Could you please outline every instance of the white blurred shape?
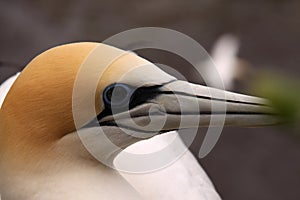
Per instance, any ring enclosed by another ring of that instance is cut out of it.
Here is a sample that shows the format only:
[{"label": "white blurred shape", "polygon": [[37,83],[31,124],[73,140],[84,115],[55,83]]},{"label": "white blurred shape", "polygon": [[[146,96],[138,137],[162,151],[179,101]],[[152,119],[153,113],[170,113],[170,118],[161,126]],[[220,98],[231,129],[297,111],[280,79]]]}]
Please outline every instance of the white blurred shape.
[{"label": "white blurred shape", "polygon": [[[239,48],[239,42],[236,37],[232,35],[227,34],[222,36],[217,40],[212,49],[211,54],[214,64],[208,62],[204,65],[205,69],[205,75],[209,85],[213,87],[219,87],[218,80],[219,76],[221,77],[224,85],[224,89],[229,90],[233,88],[233,81],[239,70],[238,60],[239,60],[237,56]],[[218,76],[216,73],[216,69],[219,74]]]}]

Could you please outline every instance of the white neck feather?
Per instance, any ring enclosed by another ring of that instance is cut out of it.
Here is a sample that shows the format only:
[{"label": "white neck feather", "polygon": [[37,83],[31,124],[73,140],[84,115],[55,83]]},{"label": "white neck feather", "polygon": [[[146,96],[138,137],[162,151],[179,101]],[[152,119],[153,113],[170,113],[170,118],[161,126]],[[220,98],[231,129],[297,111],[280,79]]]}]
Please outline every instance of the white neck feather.
[{"label": "white neck feather", "polygon": [[15,81],[18,77],[20,73],[17,73],[17,74],[11,77],[7,80],[1,85],[0,86],[0,109],[4,101],[7,94]]}]

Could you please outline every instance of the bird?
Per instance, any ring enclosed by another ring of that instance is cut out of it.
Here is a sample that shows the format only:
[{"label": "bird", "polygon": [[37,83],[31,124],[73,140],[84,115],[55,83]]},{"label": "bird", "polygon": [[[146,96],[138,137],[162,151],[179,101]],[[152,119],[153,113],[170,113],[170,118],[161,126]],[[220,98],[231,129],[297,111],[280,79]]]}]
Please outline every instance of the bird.
[{"label": "bird", "polygon": [[[169,144],[171,139],[177,136],[176,130],[210,125],[210,117],[215,116],[225,116],[225,122],[218,118],[213,126],[225,125],[249,127],[272,125],[278,123],[278,119],[265,99],[220,90],[179,80],[163,71],[154,64],[134,53],[101,43],[91,42],[79,42],[57,46],[44,52],[28,63],[24,70],[1,85],[0,134],[0,193],[3,200],[22,199],[26,200],[87,199],[91,200],[100,199],[218,199],[221,198],[210,179],[190,151],[186,151],[176,160],[167,166],[151,172],[135,174],[124,172],[108,165],[120,159],[119,165],[122,165],[122,156],[125,151],[137,153],[151,151]],[[167,152],[170,156],[178,156],[176,152],[187,147],[180,141],[175,148],[169,148]],[[99,133],[99,127],[108,139],[119,148],[117,150],[109,148]],[[213,103],[218,106],[212,110]],[[225,111],[220,105],[226,105]]]}]

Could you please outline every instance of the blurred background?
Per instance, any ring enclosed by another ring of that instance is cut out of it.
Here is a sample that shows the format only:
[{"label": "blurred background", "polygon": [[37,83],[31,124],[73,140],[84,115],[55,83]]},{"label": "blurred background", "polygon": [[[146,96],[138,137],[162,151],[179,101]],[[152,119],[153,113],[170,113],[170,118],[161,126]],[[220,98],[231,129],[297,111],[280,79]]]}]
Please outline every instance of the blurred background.
[{"label": "blurred background", "polygon": [[[210,53],[217,40],[225,34],[232,34],[239,40],[239,46],[238,57],[243,60],[242,73],[234,80],[234,85],[230,90],[251,94],[258,94],[262,91],[270,91],[264,88],[264,80],[268,80],[265,75],[271,75],[271,92],[276,92],[278,87],[293,79],[294,87],[289,87],[292,99],[294,94],[299,94],[299,87],[296,86],[300,76],[300,36],[300,1],[284,0],[225,0],[155,0],[149,1],[133,0],[129,1],[117,0],[104,1],[100,0],[62,0],[12,0],[8,1],[0,0],[0,83],[10,76],[21,70],[34,57],[46,49],[60,44],[78,41],[96,41],[100,42],[113,35],[131,28],[150,26],[170,28],[188,35],[198,41]],[[286,126],[277,126],[265,128],[225,128],[217,144],[211,153],[200,161],[211,178],[220,194],[224,199],[237,200],[241,199],[245,200],[260,199],[267,200],[300,199],[300,140],[298,135],[299,129],[294,127]],[[201,77],[196,77],[185,61],[175,56],[165,52],[146,50],[138,53],[155,62],[159,62],[173,67],[184,74],[190,81],[202,83]],[[197,156],[206,129],[201,129],[196,140],[190,148]],[[276,87],[272,87],[275,77],[280,77]],[[286,92],[284,86],[281,91]],[[284,96],[279,93],[277,96]]]}]

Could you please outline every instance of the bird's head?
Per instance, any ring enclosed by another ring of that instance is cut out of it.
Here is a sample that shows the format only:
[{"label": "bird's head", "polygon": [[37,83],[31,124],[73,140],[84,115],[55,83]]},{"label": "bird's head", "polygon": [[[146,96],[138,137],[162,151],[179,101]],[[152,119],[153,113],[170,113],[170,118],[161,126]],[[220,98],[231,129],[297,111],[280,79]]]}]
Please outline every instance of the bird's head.
[{"label": "bird's head", "polygon": [[[57,155],[52,155],[53,149],[61,154],[79,145],[77,133],[79,129],[83,130],[81,137],[92,142],[96,138],[94,130],[100,126],[108,138],[118,146],[123,148],[141,139],[151,137],[158,133],[185,128],[191,128],[210,125],[210,118],[214,116],[225,116],[225,125],[256,126],[273,124],[277,121],[273,116],[273,111],[267,106],[267,101],[262,99],[223,91],[179,80],[161,70],[150,62],[133,53],[124,51],[104,44],[96,43],[74,43],[53,48],[41,54],[30,62],[17,79],[7,95],[0,112],[1,123],[0,146],[0,151],[3,155],[11,153],[18,156],[24,156],[28,159],[39,155],[32,155],[31,152],[39,152],[43,155],[46,148],[55,159]],[[222,125],[222,117],[216,121],[212,125]],[[55,149],[64,143],[64,148]],[[106,153],[101,146],[99,150]]]}]

